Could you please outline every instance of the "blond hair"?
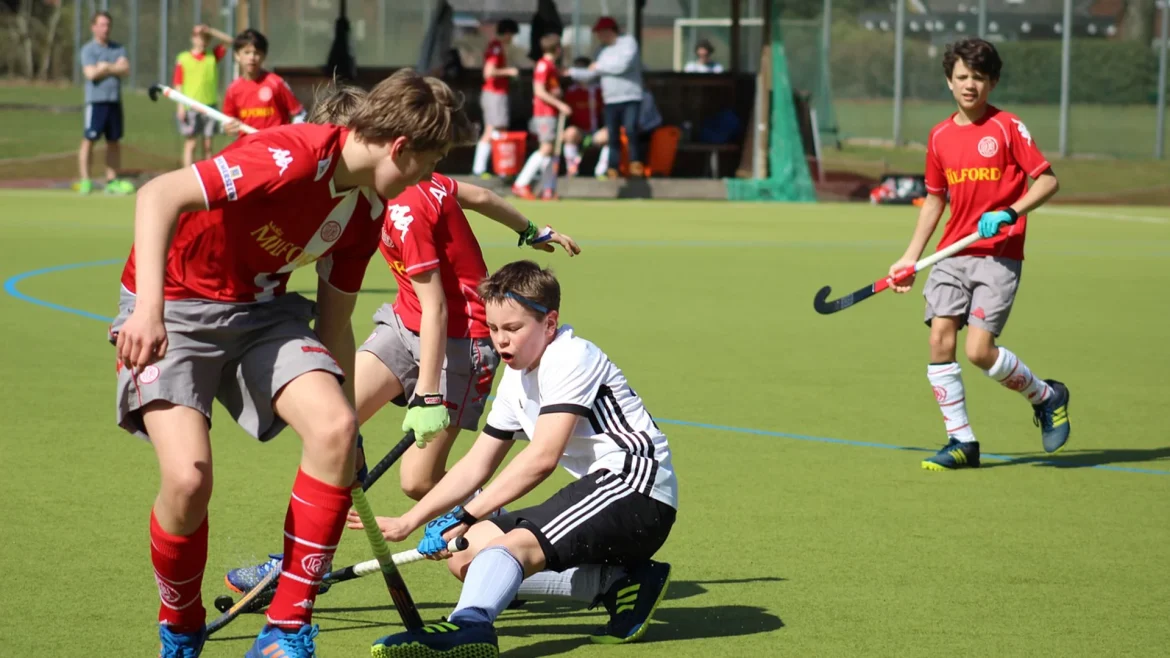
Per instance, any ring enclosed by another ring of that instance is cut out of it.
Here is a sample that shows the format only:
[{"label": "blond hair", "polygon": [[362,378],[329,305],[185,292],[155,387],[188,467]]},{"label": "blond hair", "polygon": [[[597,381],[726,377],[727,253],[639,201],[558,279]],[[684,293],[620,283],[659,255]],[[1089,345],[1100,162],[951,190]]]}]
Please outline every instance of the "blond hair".
[{"label": "blond hair", "polygon": [[424,77],[412,69],[406,68],[396,72],[373,87],[353,110],[348,124],[363,142],[384,144],[405,136],[409,141],[409,148],[418,151],[446,150],[461,138],[469,122],[463,110],[463,97],[437,78]]},{"label": "blond hair", "polygon": [[314,93],[314,102],[312,111],[307,119],[310,123],[348,126],[352,116],[356,109],[368,95],[366,91],[356,86],[338,82],[334,80],[327,85],[317,88]]},{"label": "blond hair", "polygon": [[516,301],[539,318],[543,318],[547,313],[559,309],[561,294],[559,283],[551,269],[542,268],[536,262],[529,260],[522,260],[507,264],[480,282],[477,292],[485,304],[493,303],[500,304],[506,303],[510,299]]}]

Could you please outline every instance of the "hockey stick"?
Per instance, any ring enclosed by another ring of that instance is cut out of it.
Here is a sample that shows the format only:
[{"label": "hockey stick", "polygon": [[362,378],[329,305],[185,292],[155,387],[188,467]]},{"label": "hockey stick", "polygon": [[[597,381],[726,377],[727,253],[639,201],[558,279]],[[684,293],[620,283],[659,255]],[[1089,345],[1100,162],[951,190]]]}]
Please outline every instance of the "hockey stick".
[{"label": "hockey stick", "polygon": [[[222,125],[238,120],[225,114],[211,107],[193,99],[170,87],[160,84],[154,84],[148,89],[148,94],[151,100],[157,102],[160,94],[177,103],[205,115]],[[240,132],[247,134],[254,133],[258,130],[240,121]]]},{"label": "hockey stick", "polygon": [[391,555],[389,547],[378,526],[373,512],[361,486],[354,486],[352,491],[353,505],[362,521],[365,531],[378,563],[391,598],[407,630],[422,629],[423,623],[420,614],[401,575],[397,569]]},{"label": "hockey stick", "polygon": [[902,282],[917,273],[963,250],[981,238],[980,233],[976,232],[947,247],[902,269],[893,275],[879,280],[850,294],[831,301],[827,300],[832,290],[830,286],[822,287],[814,299],[814,308],[818,313],[827,315],[846,309],[894,285]]},{"label": "hockey stick", "polygon": [[566,119],[566,115],[562,113],[558,113],[557,131],[555,137],[552,159],[547,167],[542,171],[540,184],[539,185],[542,191],[542,198],[545,193],[550,194],[552,198],[556,198],[556,190],[558,182],[559,172],[559,168],[563,145],[563,141]]},{"label": "hockey stick", "polygon": [[[340,583],[364,577],[373,573],[380,571],[381,567],[377,559],[374,559],[345,567],[328,573],[322,578],[323,584],[331,586]],[[426,559],[426,556],[420,553],[415,549],[395,553],[392,557],[395,566],[401,566]],[[469,544],[465,537],[459,537],[448,543],[448,549],[452,554],[465,550]],[[219,596],[215,601],[216,608],[221,612],[227,612],[234,604],[230,596]]]},{"label": "hockey stick", "polygon": [[[208,626],[208,634],[225,626],[240,615],[257,611],[270,603],[276,588],[281,569],[273,568],[264,578],[232,605],[222,608],[225,596],[217,597],[215,604],[222,614]],[[360,488],[355,486],[355,490],[368,489],[407,451],[415,439],[414,432],[408,432],[367,475]]]}]

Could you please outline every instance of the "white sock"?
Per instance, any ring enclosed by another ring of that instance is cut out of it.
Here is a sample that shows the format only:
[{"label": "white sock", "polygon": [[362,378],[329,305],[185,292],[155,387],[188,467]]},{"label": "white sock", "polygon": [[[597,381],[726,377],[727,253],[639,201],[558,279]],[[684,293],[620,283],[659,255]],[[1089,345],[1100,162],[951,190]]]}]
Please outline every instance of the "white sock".
[{"label": "white sock", "polygon": [[1052,393],[1052,388],[1044,381],[1036,377],[1030,370],[1016,355],[1006,348],[1001,346],[997,360],[990,370],[985,373],[1006,388],[1019,392],[1033,405],[1039,404],[1046,400]]},{"label": "white sock", "polygon": [[479,141],[476,145],[474,156],[472,173],[477,176],[486,173],[491,154],[491,142]]},{"label": "white sock", "polygon": [[595,168],[595,176],[605,176],[608,170],[608,164],[609,146],[605,145],[601,149],[598,162]]},{"label": "white sock", "polygon": [[570,162],[576,160],[579,156],[579,147],[575,144],[566,144],[563,145],[563,150],[566,160]]},{"label": "white sock", "polygon": [[965,391],[961,375],[961,366],[956,362],[938,364],[929,364],[927,375],[942,413],[948,436],[962,442],[975,442],[976,438],[970,426],[965,403]]},{"label": "white sock", "polygon": [[459,602],[449,618],[452,622],[467,621],[485,623],[492,623],[513,600],[523,579],[523,569],[520,563],[504,546],[491,546],[479,552],[468,567]]},{"label": "white sock", "polygon": [[521,583],[516,596],[526,600],[568,599],[582,602],[591,603],[627,574],[624,568],[590,564],[568,569],[562,572],[545,571],[534,574]]},{"label": "white sock", "polygon": [[516,180],[515,185],[522,187],[529,186],[532,180],[536,177],[551,158],[544,156],[538,149],[528,159],[525,165]]}]

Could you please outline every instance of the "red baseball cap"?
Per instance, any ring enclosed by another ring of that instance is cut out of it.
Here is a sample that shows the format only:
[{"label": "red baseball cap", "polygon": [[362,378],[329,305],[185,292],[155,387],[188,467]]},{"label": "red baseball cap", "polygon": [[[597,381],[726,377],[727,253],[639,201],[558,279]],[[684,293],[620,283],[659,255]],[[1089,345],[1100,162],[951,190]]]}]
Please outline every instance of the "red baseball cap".
[{"label": "red baseball cap", "polygon": [[609,16],[603,16],[598,19],[593,28],[592,32],[597,32],[601,30],[610,30],[616,32],[620,31],[617,21],[613,18]]}]

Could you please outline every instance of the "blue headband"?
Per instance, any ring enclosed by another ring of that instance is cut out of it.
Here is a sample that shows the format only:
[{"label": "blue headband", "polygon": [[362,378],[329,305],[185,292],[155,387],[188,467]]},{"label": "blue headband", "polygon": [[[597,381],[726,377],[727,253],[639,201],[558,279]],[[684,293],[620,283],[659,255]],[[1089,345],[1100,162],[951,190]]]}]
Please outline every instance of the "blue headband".
[{"label": "blue headband", "polygon": [[551,311],[545,306],[527,298],[512,292],[506,292],[505,296],[518,302],[542,314],[547,314]]}]

